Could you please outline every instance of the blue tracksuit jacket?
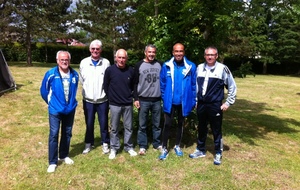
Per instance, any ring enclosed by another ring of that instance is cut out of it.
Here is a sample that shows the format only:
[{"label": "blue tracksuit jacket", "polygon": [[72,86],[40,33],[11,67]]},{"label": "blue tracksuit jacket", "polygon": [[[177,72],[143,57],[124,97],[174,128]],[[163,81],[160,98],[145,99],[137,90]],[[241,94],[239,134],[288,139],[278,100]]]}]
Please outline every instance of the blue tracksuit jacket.
[{"label": "blue tracksuit jacket", "polygon": [[[184,56],[184,65],[185,69],[183,71],[184,77],[182,83],[182,95],[181,93],[182,99],[182,112],[184,117],[188,116],[195,106],[196,104],[196,67],[194,63],[188,60]],[[171,113],[173,93],[174,93],[174,57],[168,61],[163,64],[160,75],[160,84],[163,103],[163,108],[164,112],[169,113]]]},{"label": "blue tracksuit jacket", "polygon": [[69,95],[69,99],[68,103],[65,99],[64,90],[62,81],[61,76],[59,72],[58,66],[56,66],[46,72],[41,85],[40,89],[40,93],[43,99],[48,105],[48,110],[50,114],[67,114],[75,110],[75,109],[77,105],[76,95],[77,91],[79,78],[78,74],[74,69],[70,68],[70,80]]}]

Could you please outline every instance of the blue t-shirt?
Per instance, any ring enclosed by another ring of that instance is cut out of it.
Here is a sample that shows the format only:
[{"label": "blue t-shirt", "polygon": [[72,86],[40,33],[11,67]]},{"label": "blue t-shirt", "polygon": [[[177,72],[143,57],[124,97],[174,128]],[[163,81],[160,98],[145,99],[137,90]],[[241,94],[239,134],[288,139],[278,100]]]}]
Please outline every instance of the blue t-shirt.
[{"label": "blue t-shirt", "polygon": [[95,67],[99,61],[100,60],[93,60],[92,58],[92,61],[94,65]]},{"label": "blue t-shirt", "polygon": [[184,66],[183,62],[179,64],[175,62],[174,63],[174,90],[172,104],[177,105],[183,104],[182,103],[182,85],[183,78],[184,76],[183,71],[185,67]]}]

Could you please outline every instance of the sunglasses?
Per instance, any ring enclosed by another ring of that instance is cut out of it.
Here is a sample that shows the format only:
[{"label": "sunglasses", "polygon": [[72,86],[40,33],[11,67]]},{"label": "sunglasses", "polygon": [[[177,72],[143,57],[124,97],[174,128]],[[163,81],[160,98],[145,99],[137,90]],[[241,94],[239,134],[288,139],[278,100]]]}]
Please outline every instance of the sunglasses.
[{"label": "sunglasses", "polygon": [[99,51],[101,49],[99,48],[91,48],[91,50],[95,50]]}]

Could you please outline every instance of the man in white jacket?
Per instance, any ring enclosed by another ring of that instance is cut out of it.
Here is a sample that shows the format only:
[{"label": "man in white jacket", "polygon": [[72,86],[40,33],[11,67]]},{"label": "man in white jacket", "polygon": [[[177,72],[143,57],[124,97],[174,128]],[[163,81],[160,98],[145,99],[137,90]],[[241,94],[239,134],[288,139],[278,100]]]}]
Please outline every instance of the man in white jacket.
[{"label": "man in white jacket", "polygon": [[89,48],[91,56],[85,58],[81,61],[80,66],[80,81],[82,85],[83,105],[84,112],[86,125],[85,142],[85,147],[82,154],[86,154],[91,151],[91,149],[94,145],[94,132],[95,114],[97,113],[100,129],[102,149],[104,154],[109,153],[109,143],[110,141],[108,129],[108,113],[109,109],[108,104],[108,100],[103,88],[103,82],[105,70],[110,66],[110,62],[106,58],[101,57],[102,47],[102,42],[99,40],[93,40],[90,45]]}]

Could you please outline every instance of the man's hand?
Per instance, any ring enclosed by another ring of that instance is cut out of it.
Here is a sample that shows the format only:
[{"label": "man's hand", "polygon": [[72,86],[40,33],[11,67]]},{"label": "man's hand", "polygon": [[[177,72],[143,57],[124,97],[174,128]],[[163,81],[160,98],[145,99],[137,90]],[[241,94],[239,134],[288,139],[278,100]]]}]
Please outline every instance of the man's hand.
[{"label": "man's hand", "polygon": [[222,111],[226,111],[229,107],[227,104],[223,103],[221,107],[221,109]]},{"label": "man's hand", "polygon": [[140,108],[140,104],[139,101],[134,101],[134,105],[138,110]]}]

